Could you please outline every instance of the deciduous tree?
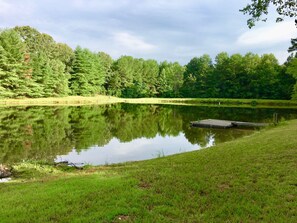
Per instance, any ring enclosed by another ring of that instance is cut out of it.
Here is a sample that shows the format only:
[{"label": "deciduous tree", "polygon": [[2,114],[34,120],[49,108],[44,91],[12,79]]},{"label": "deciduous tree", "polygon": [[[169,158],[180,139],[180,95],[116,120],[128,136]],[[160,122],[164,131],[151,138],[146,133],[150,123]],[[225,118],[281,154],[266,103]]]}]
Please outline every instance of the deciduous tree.
[{"label": "deciduous tree", "polygon": [[[288,17],[290,18],[296,18],[297,16],[297,1],[295,0],[251,0],[251,3],[247,4],[244,8],[240,10],[242,12],[249,15],[251,17],[247,20],[247,24],[249,28],[253,27],[257,21],[266,21],[267,19],[267,14],[269,13],[269,9],[273,5],[278,15],[276,19],[276,22],[280,22],[284,20],[284,18]],[[291,46],[288,51],[290,52],[295,51],[297,50],[297,38],[293,38],[291,42]],[[295,19],[295,23],[297,27],[297,20]]]}]

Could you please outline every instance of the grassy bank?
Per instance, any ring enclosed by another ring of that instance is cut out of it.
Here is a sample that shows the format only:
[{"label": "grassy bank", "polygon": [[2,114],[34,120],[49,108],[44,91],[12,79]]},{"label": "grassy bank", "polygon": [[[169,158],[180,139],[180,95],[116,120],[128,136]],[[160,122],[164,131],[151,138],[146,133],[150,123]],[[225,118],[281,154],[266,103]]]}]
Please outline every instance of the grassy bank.
[{"label": "grassy bank", "polygon": [[117,103],[122,102],[122,99],[115,97],[105,96],[101,95],[99,96],[93,97],[71,96],[66,97],[48,98],[34,98],[12,99],[0,99],[0,105],[3,106],[36,106],[40,105],[45,106],[59,106],[57,105],[65,106],[69,105],[69,106],[74,105],[78,105],[99,104],[106,104]]},{"label": "grassy bank", "polygon": [[201,105],[224,106],[252,106],[271,107],[275,106],[290,107],[297,107],[297,101],[291,100],[272,100],[250,99],[228,99],[206,98],[203,99],[195,98],[138,98],[134,99],[122,98],[100,95],[101,96],[87,97],[77,96],[73,96],[57,98],[44,98],[22,99],[0,99],[0,106],[36,106],[40,105],[45,106],[56,106],[60,105],[63,106],[67,105],[71,106],[76,105],[92,105],[101,104],[124,103],[151,104],[176,104]]},{"label": "grassy bank", "polygon": [[1,206],[0,210],[1,222],[150,222],[296,222],[297,216],[297,119],[276,127],[270,128],[246,137],[219,145],[212,148],[146,161],[100,167],[89,167],[82,170],[72,170],[34,164],[23,164],[15,167],[16,174],[21,177],[18,181],[0,185],[0,194]]},{"label": "grassy bank", "polygon": [[297,101],[295,100],[280,100],[260,99],[228,99],[212,98],[209,98],[205,99],[187,99],[183,102],[187,103],[191,103],[196,104],[194,103],[207,104],[220,104],[225,105],[223,104],[230,105],[240,105],[259,106],[269,106],[267,107],[274,106],[297,106]]}]

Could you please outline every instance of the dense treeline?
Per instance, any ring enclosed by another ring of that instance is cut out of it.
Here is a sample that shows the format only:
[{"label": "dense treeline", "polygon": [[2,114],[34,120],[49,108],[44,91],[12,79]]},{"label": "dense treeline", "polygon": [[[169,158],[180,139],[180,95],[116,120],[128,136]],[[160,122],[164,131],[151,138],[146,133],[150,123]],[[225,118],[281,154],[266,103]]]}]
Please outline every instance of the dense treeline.
[{"label": "dense treeline", "polygon": [[122,97],[191,97],[208,98],[212,97],[223,98],[242,98],[297,99],[297,57],[290,57],[284,65],[280,65],[274,55],[268,54],[260,56],[250,53],[245,55],[235,54],[231,56],[224,52],[217,55],[214,62],[208,55],[193,58],[187,65],[183,66],[176,62],[172,63],[165,61],[160,63],[155,60],[147,60],[124,56],[114,61],[108,54],[101,52],[93,52],[78,46],[74,51],[66,44],[58,43],[49,35],[41,33],[35,29],[27,26],[4,30],[0,32],[0,98],[42,97],[54,97],[72,95],[78,95],[87,96],[99,94],[104,94]]}]

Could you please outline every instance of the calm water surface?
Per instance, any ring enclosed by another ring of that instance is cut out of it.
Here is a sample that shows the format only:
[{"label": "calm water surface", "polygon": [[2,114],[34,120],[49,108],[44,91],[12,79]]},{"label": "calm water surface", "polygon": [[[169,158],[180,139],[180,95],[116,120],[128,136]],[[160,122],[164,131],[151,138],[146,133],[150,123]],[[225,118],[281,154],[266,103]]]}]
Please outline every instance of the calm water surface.
[{"label": "calm water surface", "polygon": [[209,147],[213,145],[251,134],[254,130],[229,129],[228,130],[192,128],[188,125],[190,121],[209,118],[258,122],[271,122],[274,112],[278,113],[280,119],[290,119],[297,118],[297,109],[280,109],[234,108],[212,107],[156,105],[140,105],[118,104],[116,105],[69,107],[22,107],[0,108],[0,163],[8,163],[19,162],[23,160],[37,160],[62,161],[66,160],[70,162],[97,165],[148,159]]}]

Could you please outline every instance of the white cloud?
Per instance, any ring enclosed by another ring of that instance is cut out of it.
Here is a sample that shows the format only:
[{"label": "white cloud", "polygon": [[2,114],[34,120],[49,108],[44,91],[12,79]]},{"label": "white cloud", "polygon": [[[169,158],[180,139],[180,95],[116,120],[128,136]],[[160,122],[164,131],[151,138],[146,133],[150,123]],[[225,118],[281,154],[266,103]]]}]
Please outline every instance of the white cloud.
[{"label": "white cloud", "polygon": [[213,0],[209,1],[195,0],[140,0],[59,0],[0,0],[0,28],[28,25],[51,35],[58,41],[64,42],[75,48],[77,44],[95,51],[104,51],[115,58],[124,55],[130,55],[134,57],[150,58],[158,60],[178,61],[184,64],[189,62],[192,57],[201,55],[205,53],[215,56],[214,54],[224,51],[231,53],[245,53],[249,51],[256,53],[261,53],[281,51],[285,53],[290,43],[290,38],[295,37],[294,21],[279,24],[259,23],[253,30],[248,30],[246,23],[247,16],[243,16],[239,11],[249,0],[236,1],[231,0],[227,3],[222,0]]},{"label": "white cloud", "polygon": [[237,44],[242,45],[249,46],[258,45],[269,46],[280,43],[287,42],[293,37],[296,35],[296,28],[294,27],[294,23],[292,22],[286,21],[288,22],[284,22],[276,24],[270,24],[266,26],[258,28],[257,27],[244,33],[238,38],[237,43]]},{"label": "white cloud", "polygon": [[114,34],[113,39],[116,44],[124,48],[129,51],[144,51],[149,52],[153,51],[156,47],[155,45],[145,42],[142,38],[143,37],[136,36],[126,32],[119,32]]},{"label": "white cloud", "polygon": [[0,0],[0,24],[1,28],[5,28],[10,26],[13,25],[21,25],[25,22],[31,21],[30,18],[33,13],[34,15],[35,9],[34,4],[29,0],[23,0],[21,3],[17,4],[14,1],[10,0]]},{"label": "white cloud", "polygon": [[8,3],[8,2],[4,0],[0,0],[0,14],[1,16],[8,15],[9,15],[11,11],[13,8],[13,6]]},{"label": "white cloud", "polygon": [[123,7],[127,6],[129,3],[129,1],[127,0],[121,0],[114,2],[116,1],[104,0],[99,0],[101,1],[95,0],[87,0],[89,1],[83,0],[65,0],[67,1],[70,8],[74,8],[80,11],[97,12],[111,12]]}]

